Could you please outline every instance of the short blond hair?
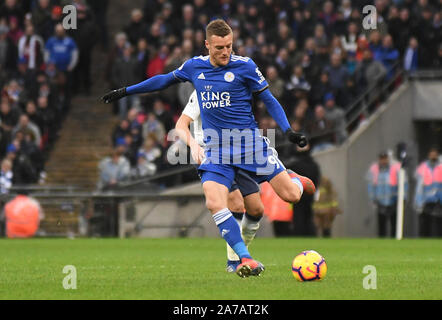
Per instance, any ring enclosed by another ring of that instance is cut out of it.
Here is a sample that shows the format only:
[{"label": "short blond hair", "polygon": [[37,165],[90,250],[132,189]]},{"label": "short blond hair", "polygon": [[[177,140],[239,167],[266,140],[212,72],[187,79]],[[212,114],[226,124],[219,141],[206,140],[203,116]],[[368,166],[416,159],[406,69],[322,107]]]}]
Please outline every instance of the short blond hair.
[{"label": "short blond hair", "polygon": [[232,33],[232,29],[231,28],[224,20],[220,19],[217,19],[212,21],[207,25],[206,30],[206,38],[207,40],[213,35],[224,37]]}]

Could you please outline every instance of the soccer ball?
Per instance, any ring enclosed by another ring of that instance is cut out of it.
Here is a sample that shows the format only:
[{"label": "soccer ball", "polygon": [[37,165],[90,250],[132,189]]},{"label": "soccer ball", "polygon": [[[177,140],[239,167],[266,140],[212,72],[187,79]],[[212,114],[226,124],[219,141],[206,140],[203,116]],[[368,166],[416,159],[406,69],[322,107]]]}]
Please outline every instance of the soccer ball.
[{"label": "soccer ball", "polygon": [[302,282],[305,281],[313,281],[322,280],[325,276],[327,272],[327,266],[324,258],[317,252],[313,250],[308,250],[302,252],[295,257],[292,263],[292,272],[295,279]]}]

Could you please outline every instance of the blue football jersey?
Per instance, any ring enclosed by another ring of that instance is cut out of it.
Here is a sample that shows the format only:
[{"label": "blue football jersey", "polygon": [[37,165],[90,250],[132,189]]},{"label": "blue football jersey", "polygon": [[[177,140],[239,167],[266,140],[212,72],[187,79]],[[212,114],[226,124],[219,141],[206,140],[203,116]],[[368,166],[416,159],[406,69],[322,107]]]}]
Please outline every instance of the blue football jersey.
[{"label": "blue football jersey", "polygon": [[256,121],[252,112],[252,94],[263,90],[269,86],[267,82],[252,59],[235,55],[231,55],[230,61],[226,66],[218,67],[212,66],[209,60],[209,56],[198,56],[188,60],[179,68],[174,71],[174,76],[181,81],[188,81],[192,82],[196,90],[202,117],[203,129],[213,129],[218,131],[224,129],[254,129],[258,128]]},{"label": "blue football jersey", "polygon": [[[209,60],[209,56],[199,56],[188,60],[172,74],[180,81],[189,81],[193,83],[197,94],[204,136],[206,160],[199,167],[200,172],[216,172],[227,178],[228,182],[220,182],[230,188],[229,182],[233,181],[235,175],[233,167],[239,168],[265,177],[257,178],[257,182],[265,178],[269,179],[281,171],[285,169],[277,157],[276,151],[270,147],[266,138],[261,136],[252,111],[252,97],[254,93],[263,91],[268,87],[268,83],[252,59],[231,54],[230,62],[225,66],[217,67],[212,66]],[[202,181],[208,178],[203,176]],[[225,133],[229,135],[227,140]]]}]

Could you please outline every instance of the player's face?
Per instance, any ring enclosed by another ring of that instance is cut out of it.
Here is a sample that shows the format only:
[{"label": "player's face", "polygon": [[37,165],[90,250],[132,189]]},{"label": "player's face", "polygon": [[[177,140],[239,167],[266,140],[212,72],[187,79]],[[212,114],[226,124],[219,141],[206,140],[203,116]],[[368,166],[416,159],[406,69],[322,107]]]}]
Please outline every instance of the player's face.
[{"label": "player's face", "polygon": [[232,52],[232,48],[233,34],[231,33],[224,37],[213,35],[207,40],[205,42],[206,47],[209,51],[210,61],[214,66],[224,66],[228,64],[230,59],[230,56]]}]

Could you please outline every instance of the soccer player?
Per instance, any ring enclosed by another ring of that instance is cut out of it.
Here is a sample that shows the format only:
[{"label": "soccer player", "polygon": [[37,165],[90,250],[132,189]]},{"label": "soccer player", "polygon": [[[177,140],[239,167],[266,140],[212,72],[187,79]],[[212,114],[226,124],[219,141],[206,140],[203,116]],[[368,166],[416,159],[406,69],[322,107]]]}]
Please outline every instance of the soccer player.
[{"label": "soccer player", "polygon": [[[238,170],[235,175],[235,179],[229,191],[228,202],[228,208],[240,226],[243,240],[247,247],[253,240],[259,227],[259,223],[263,216],[264,211],[264,207],[260,197],[258,184],[242,170]],[[201,123],[200,110],[196,91],[194,89],[182,113],[175,126],[176,131],[181,140],[185,142],[190,148],[192,157],[195,163],[199,165],[204,161],[204,134]],[[240,263],[239,257],[227,243],[227,261],[226,272],[235,272],[237,267]],[[189,129],[191,123],[193,123],[193,137]]]},{"label": "soccer player", "polygon": [[290,141],[302,146],[306,144],[306,137],[292,130],[282,107],[269,91],[267,82],[252,59],[232,54],[233,31],[224,20],[218,19],[208,23],[205,44],[209,52],[209,56],[200,56],[189,59],[181,67],[167,74],[155,76],[135,85],[111,91],[102,98],[107,104],[128,95],[161,90],[180,81],[191,81],[197,92],[200,107],[205,146],[205,160],[199,167],[207,207],[212,214],[221,235],[240,258],[241,262],[236,271],[240,277],[245,277],[259,275],[264,269],[263,265],[252,258],[241,236],[240,229],[227,206],[228,194],[236,173],[240,168],[258,183],[268,181],[278,196],[285,201],[295,203],[299,201],[304,190],[308,193],[314,193],[315,188],[311,180],[293,173],[289,175],[273,149],[269,148],[267,140],[259,134],[258,127],[253,115],[251,106],[252,94],[256,93],[266,106],[267,110],[287,136]]}]

